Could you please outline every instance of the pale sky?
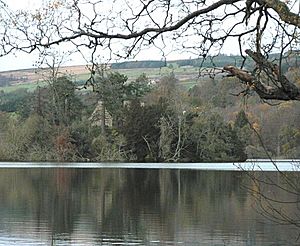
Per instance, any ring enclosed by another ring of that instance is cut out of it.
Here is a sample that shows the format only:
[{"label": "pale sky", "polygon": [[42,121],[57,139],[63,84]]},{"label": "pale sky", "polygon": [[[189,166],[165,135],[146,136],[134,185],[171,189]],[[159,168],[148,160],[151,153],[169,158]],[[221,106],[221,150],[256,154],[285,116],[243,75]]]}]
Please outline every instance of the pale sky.
[{"label": "pale sky", "polygon": [[[13,54],[0,58],[0,71],[12,70],[19,69],[32,68],[34,63],[38,60],[38,53],[36,52],[31,54],[16,52],[18,53]],[[43,0],[7,0],[9,7],[15,9],[27,9],[31,10],[39,8],[43,4]],[[160,60],[164,59],[163,55],[158,49],[150,48],[146,48],[136,56],[133,60]],[[163,50],[167,55],[167,60],[183,59],[187,59],[191,57],[195,57],[197,56],[187,52],[183,53],[175,52],[170,53],[167,49],[169,46]],[[69,61],[62,65],[74,65],[87,64],[86,60],[83,59],[81,55],[77,54],[78,55],[73,55]],[[231,41],[226,43],[224,48],[227,54],[238,54],[238,46],[237,42],[233,43],[235,41]],[[64,44],[59,47],[63,48]],[[68,48],[67,44],[65,47]],[[106,57],[105,53],[103,56]]]},{"label": "pale sky", "polygon": [[[12,70],[17,69],[32,68],[34,63],[38,60],[38,53],[34,53],[30,54],[21,53],[11,54],[5,57],[0,58],[0,71]],[[5,0],[11,8],[18,9],[24,9],[22,8],[33,10],[31,9],[39,8],[42,4],[44,0]],[[134,60],[160,60],[164,58],[158,49],[149,48],[142,51]],[[222,50],[226,50],[226,54],[239,54],[239,49],[238,45],[237,40],[231,39],[226,42]],[[183,53],[176,52],[172,52],[167,54],[167,60],[182,59],[187,59],[191,56],[193,58],[197,56],[191,54],[187,52]],[[62,65],[75,65],[86,64],[86,62],[78,53],[77,55],[73,55],[67,63]],[[232,26],[236,22],[235,19],[232,19]],[[64,45],[60,45],[60,49],[64,49]],[[104,58],[107,55],[103,53]],[[197,42],[197,38],[193,41]],[[66,48],[69,45],[65,45]],[[230,25],[231,23],[226,23]]]}]

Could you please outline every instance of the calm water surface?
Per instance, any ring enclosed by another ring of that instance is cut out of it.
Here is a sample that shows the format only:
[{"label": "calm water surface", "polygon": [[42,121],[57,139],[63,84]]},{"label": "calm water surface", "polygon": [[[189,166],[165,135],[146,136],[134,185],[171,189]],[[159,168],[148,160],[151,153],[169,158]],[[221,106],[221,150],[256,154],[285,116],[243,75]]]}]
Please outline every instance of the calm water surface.
[{"label": "calm water surface", "polygon": [[[299,233],[293,226],[281,226],[266,219],[258,213],[258,209],[253,196],[245,187],[255,189],[255,185],[245,172],[167,169],[124,169],[118,168],[92,169],[58,168],[1,168],[0,173],[0,245],[300,245],[296,240]],[[264,179],[271,179],[275,182],[280,182],[279,174],[274,172],[261,172],[257,174]],[[275,187],[265,187],[266,192],[275,193]],[[298,212],[297,208],[289,207],[289,211],[293,214]]]}]

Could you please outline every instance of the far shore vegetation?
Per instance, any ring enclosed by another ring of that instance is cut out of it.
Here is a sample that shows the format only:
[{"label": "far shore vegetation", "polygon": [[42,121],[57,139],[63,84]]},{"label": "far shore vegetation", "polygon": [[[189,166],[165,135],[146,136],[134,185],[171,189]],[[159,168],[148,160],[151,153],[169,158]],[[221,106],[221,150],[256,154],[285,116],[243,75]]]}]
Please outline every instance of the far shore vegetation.
[{"label": "far shore vegetation", "polygon": [[[190,59],[170,62],[158,61],[129,62],[113,64],[108,68],[97,72],[93,86],[84,86],[90,74],[84,71],[76,74],[68,73],[59,73],[55,76],[45,75],[39,80],[31,79],[26,70],[28,77],[21,77],[21,71],[2,72],[0,78],[0,161],[62,161],[165,162],[198,162],[243,161],[249,158],[263,158],[268,156],[280,158],[300,158],[300,132],[297,119],[300,109],[293,101],[282,102],[276,106],[263,102],[257,95],[243,96],[241,85],[237,78],[221,75],[212,77],[209,73],[210,66],[206,63],[206,69],[199,69],[199,59]],[[224,55],[216,58],[214,66],[220,67],[235,62],[240,57]],[[298,83],[299,67],[290,67],[284,71],[286,76]],[[264,143],[263,147],[256,135],[259,134]]]}]

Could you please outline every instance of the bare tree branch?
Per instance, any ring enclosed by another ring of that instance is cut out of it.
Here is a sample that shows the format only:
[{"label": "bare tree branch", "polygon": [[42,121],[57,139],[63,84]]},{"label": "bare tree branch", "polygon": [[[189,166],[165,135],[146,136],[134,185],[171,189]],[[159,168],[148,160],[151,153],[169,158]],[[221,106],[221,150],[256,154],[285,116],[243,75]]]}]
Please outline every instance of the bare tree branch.
[{"label": "bare tree branch", "polygon": [[267,4],[268,7],[271,8],[280,16],[281,20],[287,23],[295,26],[300,27],[300,16],[290,11],[287,5],[283,2],[279,0],[260,0],[261,4]]},{"label": "bare tree branch", "polygon": [[[19,10],[13,11],[1,1],[0,20],[0,57],[20,50],[29,53],[36,51],[41,52],[45,49],[60,47],[67,43],[84,55],[89,57],[87,61],[93,64],[100,62],[100,54],[105,54],[107,60],[133,58],[144,49],[155,47],[163,57],[173,51],[182,52],[192,52],[205,59],[219,54],[226,43],[236,40],[240,54],[244,58],[239,67],[225,66],[224,70],[237,77],[257,92],[262,99],[299,100],[299,89],[282,74],[282,61],[286,52],[299,49],[300,39],[299,30],[300,18],[292,4],[278,0],[226,0],[204,1],[163,1],[159,0],[137,1],[133,2],[126,0],[106,1],[86,0],[48,1],[42,8],[32,11]],[[256,63],[257,67],[252,72],[248,72],[243,69],[247,56]],[[277,67],[268,60],[269,55],[276,52],[280,54]],[[279,71],[277,76],[275,70]]]},{"label": "bare tree branch", "polygon": [[[279,73],[279,69],[278,65],[274,64],[269,61],[261,54],[250,50],[246,50],[246,52],[255,62],[257,66],[257,70],[255,74],[233,66],[225,66],[224,70],[240,79],[243,83],[255,90],[259,96],[263,99],[267,99],[284,100],[300,100],[300,90],[295,84],[291,82],[283,75]],[[268,76],[265,77],[266,81],[264,81],[260,78],[258,78],[257,74],[261,75],[262,72],[266,73]],[[272,80],[271,83],[267,80]]]}]

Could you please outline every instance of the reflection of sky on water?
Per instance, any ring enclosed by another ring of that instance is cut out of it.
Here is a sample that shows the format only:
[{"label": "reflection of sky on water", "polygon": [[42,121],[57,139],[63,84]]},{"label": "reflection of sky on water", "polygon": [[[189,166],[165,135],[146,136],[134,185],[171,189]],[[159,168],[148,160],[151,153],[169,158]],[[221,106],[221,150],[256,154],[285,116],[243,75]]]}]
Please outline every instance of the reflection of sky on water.
[{"label": "reflection of sky on water", "polygon": [[238,163],[227,162],[229,163],[103,163],[64,163],[42,162],[43,163],[35,162],[36,163],[28,162],[0,162],[0,168],[115,168],[138,169],[171,169],[194,170],[203,170],[236,171],[300,171],[300,160],[274,160],[274,163],[267,160],[259,159],[261,160],[251,160],[244,162]]},{"label": "reflection of sky on water", "polygon": [[[263,245],[263,238],[266,236],[261,232],[255,231],[255,228],[249,230],[246,238],[236,233],[232,233],[224,234],[224,231],[219,230],[213,231],[199,231],[199,229],[193,228],[182,228],[178,233],[173,240],[158,238],[157,236],[157,232],[148,231],[146,238],[139,238],[132,234],[115,235],[101,234],[93,229],[90,223],[90,220],[83,219],[76,222],[76,225],[72,233],[61,233],[53,235],[47,228],[46,224],[40,224],[38,229],[35,221],[26,221],[11,223],[7,229],[0,231],[0,245],[21,245],[25,246],[34,245],[83,245],[87,246],[92,245]],[[288,242],[278,238],[277,243],[284,245]],[[264,242],[268,244],[270,242],[266,241]]]}]

